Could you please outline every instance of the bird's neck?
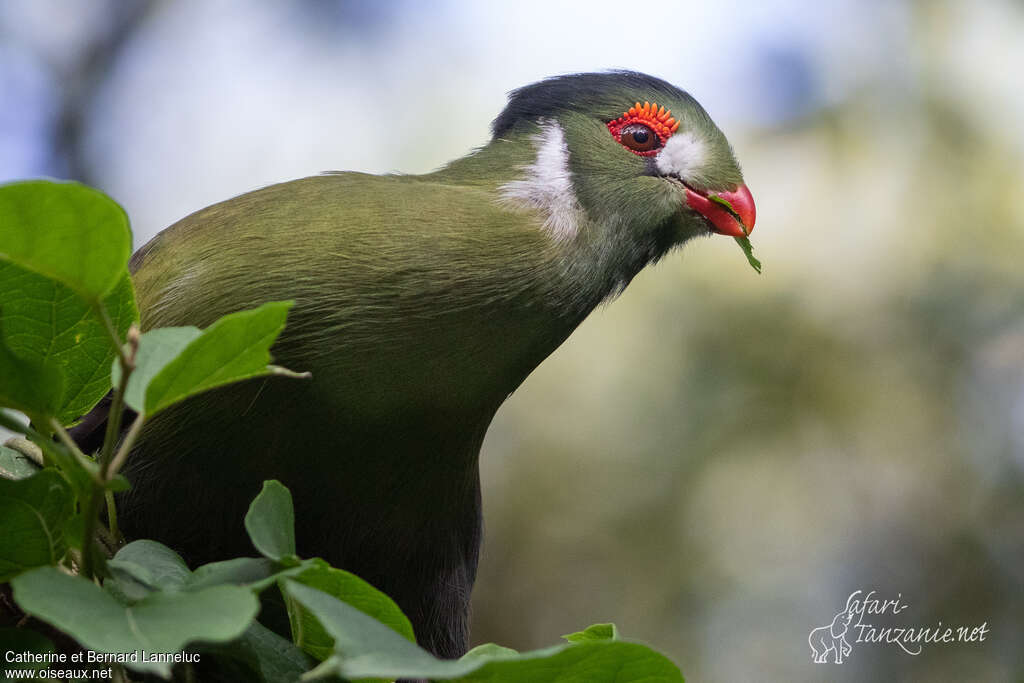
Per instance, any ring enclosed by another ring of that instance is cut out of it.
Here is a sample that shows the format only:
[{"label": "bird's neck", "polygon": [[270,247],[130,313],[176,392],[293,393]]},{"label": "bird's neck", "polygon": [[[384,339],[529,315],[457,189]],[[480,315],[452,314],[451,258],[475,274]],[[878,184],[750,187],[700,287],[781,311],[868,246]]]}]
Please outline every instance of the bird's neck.
[{"label": "bird's neck", "polygon": [[659,258],[671,245],[664,243],[642,243],[635,239],[636,229],[624,215],[596,215],[585,209],[577,199],[576,180],[569,167],[568,150],[561,130],[555,122],[548,123],[506,135],[430,174],[418,176],[424,180],[475,187],[491,195],[495,202],[512,212],[533,212],[535,229],[545,237],[548,245],[547,262],[558,275],[552,280],[562,283],[562,290],[554,294],[578,322],[601,302],[619,294],[642,268]]}]

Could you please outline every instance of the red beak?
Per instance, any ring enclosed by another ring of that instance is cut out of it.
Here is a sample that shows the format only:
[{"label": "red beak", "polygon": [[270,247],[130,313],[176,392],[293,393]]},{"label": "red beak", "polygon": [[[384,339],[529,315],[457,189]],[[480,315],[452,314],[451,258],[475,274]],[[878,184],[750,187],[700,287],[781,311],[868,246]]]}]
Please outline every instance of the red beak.
[{"label": "red beak", "polygon": [[687,205],[706,218],[714,232],[735,237],[743,237],[749,234],[754,225],[756,217],[756,208],[751,194],[746,185],[741,185],[734,191],[702,194],[687,187],[685,193]]}]

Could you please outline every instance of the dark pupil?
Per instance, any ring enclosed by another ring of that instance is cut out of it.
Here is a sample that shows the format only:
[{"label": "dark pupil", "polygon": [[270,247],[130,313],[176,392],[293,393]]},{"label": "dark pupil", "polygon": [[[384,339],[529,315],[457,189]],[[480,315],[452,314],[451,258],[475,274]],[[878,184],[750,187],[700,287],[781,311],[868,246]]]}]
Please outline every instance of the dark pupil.
[{"label": "dark pupil", "polygon": [[637,129],[632,132],[632,136],[635,142],[639,144],[645,144],[649,138],[649,134],[646,130],[642,129]]}]

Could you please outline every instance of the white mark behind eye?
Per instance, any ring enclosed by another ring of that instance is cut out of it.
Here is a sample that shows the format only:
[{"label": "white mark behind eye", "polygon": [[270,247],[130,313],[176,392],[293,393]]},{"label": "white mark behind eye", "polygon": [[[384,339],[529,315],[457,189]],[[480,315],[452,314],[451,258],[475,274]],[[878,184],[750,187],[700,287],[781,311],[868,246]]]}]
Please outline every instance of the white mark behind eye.
[{"label": "white mark behind eye", "polygon": [[667,175],[674,174],[684,179],[684,180],[696,174],[706,161],[706,142],[689,131],[674,134],[668,140],[665,146],[656,158],[656,164],[660,173]]},{"label": "white mark behind eye", "polygon": [[568,163],[568,149],[563,131],[556,121],[542,121],[540,133],[533,138],[537,153],[534,162],[524,168],[526,174],[523,179],[510,182],[500,187],[503,198],[515,204],[543,211],[547,216],[543,227],[559,240],[572,238],[577,232],[582,211],[574,193]]}]

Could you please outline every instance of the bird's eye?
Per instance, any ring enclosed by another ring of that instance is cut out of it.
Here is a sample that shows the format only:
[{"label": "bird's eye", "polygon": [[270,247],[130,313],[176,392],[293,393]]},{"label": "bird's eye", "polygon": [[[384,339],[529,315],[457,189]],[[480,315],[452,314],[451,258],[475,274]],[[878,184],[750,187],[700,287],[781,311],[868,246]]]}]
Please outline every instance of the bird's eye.
[{"label": "bird's eye", "polygon": [[607,123],[610,134],[622,145],[639,156],[655,156],[672,134],[678,130],[680,124],[672,117],[670,111],[658,105],[647,102],[642,104],[638,102],[620,117]]},{"label": "bird's eye", "polygon": [[641,152],[649,151],[660,147],[660,141],[657,135],[652,129],[645,125],[641,124],[631,124],[620,130],[620,140],[621,144],[634,151]]}]

